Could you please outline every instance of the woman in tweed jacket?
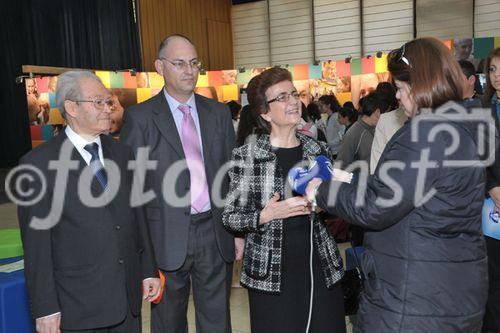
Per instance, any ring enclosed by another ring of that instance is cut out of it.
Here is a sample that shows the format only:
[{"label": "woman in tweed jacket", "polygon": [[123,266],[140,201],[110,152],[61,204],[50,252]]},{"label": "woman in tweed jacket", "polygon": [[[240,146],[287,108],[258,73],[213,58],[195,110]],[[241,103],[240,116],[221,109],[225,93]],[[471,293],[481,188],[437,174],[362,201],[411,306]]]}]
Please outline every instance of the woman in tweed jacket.
[{"label": "woman in tweed jacket", "polygon": [[[230,187],[223,216],[223,224],[231,231],[245,235],[246,241],[241,279],[241,284],[249,289],[250,315],[252,332],[305,332],[309,308],[309,296],[311,283],[309,273],[310,237],[310,208],[302,196],[293,195],[286,181],[288,170],[297,162],[313,160],[318,155],[330,156],[326,145],[297,132],[296,128],[301,118],[301,106],[298,94],[292,83],[290,74],[286,69],[272,68],[253,78],[248,85],[248,96],[252,111],[256,113],[260,134],[252,137],[247,144],[233,150],[233,165],[230,171]],[[344,274],[340,255],[333,237],[319,218],[313,224],[313,250],[314,293],[312,323],[309,332],[345,332],[345,324],[342,291],[339,282]]]}]

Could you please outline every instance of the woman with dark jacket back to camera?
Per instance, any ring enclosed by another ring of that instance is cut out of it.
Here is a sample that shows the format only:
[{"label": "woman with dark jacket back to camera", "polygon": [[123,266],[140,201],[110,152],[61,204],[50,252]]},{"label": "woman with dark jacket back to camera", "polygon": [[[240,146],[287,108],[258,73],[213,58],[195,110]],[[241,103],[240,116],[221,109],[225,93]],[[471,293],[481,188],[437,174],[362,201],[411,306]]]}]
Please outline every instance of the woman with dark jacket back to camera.
[{"label": "woman with dark jacket back to camera", "polygon": [[[488,256],[489,286],[488,300],[483,325],[483,333],[495,333],[500,332],[500,240],[491,237],[485,236]],[[497,131],[500,131],[500,48],[496,48],[491,52],[486,61],[485,74],[486,72],[486,86],[484,98],[484,105],[491,108],[491,113],[495,121]],[[494,202],[497,210],[500,210],[500,150],[496,149],[495,162],[487,169],[487,178],[486,189],[488,194]]]},{"label": "woman with dark jacket back to camera", "polygon": [[[296,131],[301,118],[301,106],[298,93],[293,85],[291,75],[286,69],[272,68],[251,79],[247,88],[249,102],[256,116],[259,133],[255,140],[233,150],[233,166],[229,173],[230,187],[223,216],[224,226],[234,232],[245,235],[245,246],[241,284],[248,289],[252,333],[306,332],[311,282],[309,271],[310,255],[310,210],[306,199],[292,191],[286,179],[290,168],[301,162],[313,160],[319,155],[330,155],[326,145]],[[345,332],[343,293],[339,282],[344,274],[340,254],[334,239],[320,219],[316,218],[313,224],[313,249],[312,258],[314,293],[310,333]],[[343,173],[338,169],[338,175]]]},{"label": "woman with dark jacket back to camera", "polygon": [[[366,229],[364,241],[365,248],[361,265],[366,278],[354,332],[385,333],[399,332],[438,333],[480,333],[487,295],[487,256],[481,226],[481,216],[484,197],[485,169],[478,152],[478,125],[461,121],[463,82],[461,69],[451,53],[441,41],[433,38],[418,38],[389,53],[388,68],[397,86],[397,97],[410,119],[398,130],[387,144],[373,176],[368,177],[366,191],[362,192],[363,204],[357,205],[357,186],[330,182],[322,183],[318,178],[310,182],[306,192],[309,200],[317,200],[318,206]],[[328,199],[328,191],[337,191],[336,201]],[[434,114],[423,114],[422,108],[434,109]]]}]

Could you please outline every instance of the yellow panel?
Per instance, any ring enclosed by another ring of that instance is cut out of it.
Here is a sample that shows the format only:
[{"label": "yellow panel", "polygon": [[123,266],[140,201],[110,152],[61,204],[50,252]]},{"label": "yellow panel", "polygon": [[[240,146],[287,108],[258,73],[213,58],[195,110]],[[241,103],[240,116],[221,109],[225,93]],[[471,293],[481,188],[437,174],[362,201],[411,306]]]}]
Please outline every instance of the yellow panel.
[{"label": "yellow panel", "polygon": [[222,86],[222,91],[223,99],[224,101],[233,100],[238,101],[238,85],[234,84],[232,85],[226,85]]},{"label": "yellow panel", "polygon": [[199,73],[197,82],[196,87],[208,87],[208,74],[206,74],[202,75],[200,74]]},{"label": "yellow panel", "polygon": [[387,72],[387,54],[383,54],[381,58],[375,57],[375,71],[376,73],[380,73]]},{"label": "yellow panel", "polygon": [[137,88],[137,103],[140,103],[152,97],[152,93],[151,88]]},{"label": "yellow panel", "polygon": [[58,124],[64,124],[64,120],[59,111],[58,108],[53,108],[50,110],[49,119],[49,124],[55,125]]},{"label": "yellow panel", "polygon": [[494,48],[496,48],[500,47],[500,37],[495,37],[494,40]]},{"label": "yellow panel", "polygon": [[164,86],[164,80],[162,76],[155,72],[150,72],[148,73],[150,86],[152,88],[160,88]]},{"label": "yellow panel", "polygon": [[345,102],[350,101],[352,100],[352,96],[351,92],[347,92],[343,93],[340,93],[336,94],[337,100],[338,100],[340,105],[343,105]]},{"label": "yellow panel", "polygon": [[111,89],[111,83],[110,72],[106,71],[96,71],[95,73],[101,80],[104,86],[109,89],[110,87]]}]

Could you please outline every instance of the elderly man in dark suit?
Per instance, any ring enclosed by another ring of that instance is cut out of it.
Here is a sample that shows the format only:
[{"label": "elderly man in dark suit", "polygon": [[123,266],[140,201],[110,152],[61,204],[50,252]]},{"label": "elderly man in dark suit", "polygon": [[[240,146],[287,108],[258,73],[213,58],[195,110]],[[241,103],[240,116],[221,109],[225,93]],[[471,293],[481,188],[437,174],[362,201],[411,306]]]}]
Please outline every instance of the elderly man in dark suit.
[{"label": "elderly man in dark suit", "polygon": [[110,93],[92,72],[75,71],[62,74],[57,82],[56,101],[68,127],[61,134],[25,155],[19,164],[24,168],[36,168],[45,180],[23,182],[24,193],[42,190],[40,200],[30,205],[20,205],[18,211],[25,257],[25,268],[26,280],[37,331],[41,333],[72,332],[141,332],[141,299],[152,301],[160,294],[160,284],[147,224],[142,207],[133,207],[129,204],[133,179],[131,171],[127,170],[127,163],[134,158],[130,148],[112,140],[106,133],[110,127],[110,115],[113,105]]},{"label": "elderly man in dark suit", "polygon": [[[164,77],[165,87],[158,95],[125,111],[121,140],[135,149],[142,147],[149,147],[149,159],[157,162],[156,170],[147,172],[145,179],[145,191],[153,191],[156,195],[163,194],[163,198],[157,197],[146,204],[146,213],[159,268],[166,274],[165,302],[152,307],[152,332],[187,332],[187,310],[191,281],[194,296],[197,332],[215,333],[231,331],[229,308],[229,300],[232,271],[232,263],[235,258],[235,241],[233,235],[224,229],[221,218],[223,204],[213,198],[226,195],[228,188],[228,177],[217,177],[221,168],[230,158],[235,139],[231,115],[226,105],[193,93],[201,66],[195,47],[189,39],[180,35],[172,35],[161,43],[155,66],[158,73]],[[243,243],[237,240],[236,256],[241,255]]]}]

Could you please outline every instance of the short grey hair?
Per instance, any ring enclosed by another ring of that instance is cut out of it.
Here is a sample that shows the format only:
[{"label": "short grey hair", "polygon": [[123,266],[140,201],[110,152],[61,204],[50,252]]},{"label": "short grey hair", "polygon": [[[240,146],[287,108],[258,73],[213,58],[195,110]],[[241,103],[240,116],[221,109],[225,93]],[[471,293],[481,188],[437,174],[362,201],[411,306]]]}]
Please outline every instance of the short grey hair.
[{"label": "short grey hair", "polygon": [[67,71],[59,76],[57,81],[56,90],[56,104],[63,118],[66,120],[66,111],[64,105],[66,100],[76,101],[82,98],[82,93],[80,83],[81,79],[92,79],[102,83],[99,77],[90,71]]},{"label": "short grey hair", "polygon": [[188,42],[194,47],[195,46],[194,44],[188,37],[181,34],[172,34],[164,39],[161,43],[158,50],[158,58],[160,58],[162,57],[162,53],[167,47],[171,40],[172,41],[174,39],[183,39]]}]

